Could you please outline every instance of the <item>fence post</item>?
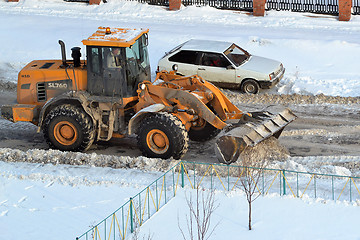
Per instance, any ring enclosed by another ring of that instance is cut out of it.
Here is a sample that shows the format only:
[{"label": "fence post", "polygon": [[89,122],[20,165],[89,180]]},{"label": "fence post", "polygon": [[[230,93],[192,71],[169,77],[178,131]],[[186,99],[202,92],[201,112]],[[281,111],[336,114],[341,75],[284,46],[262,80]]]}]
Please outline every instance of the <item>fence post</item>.
[{"label": "fence post", "polygon": [[286,183],[285,174],[285,170],[282,170],[283,176],[283,195],[286,195]]},{"label": "fence post", "polygon": [[175,10],[179,10],[181,6],[181,0],[169,0],[169,9],[170,11]]},{"label": "fence post", "polygon": [[349,21],[351,17],[352,0],[339,0],[339,21]]},{"label": "fence post", "polygon": [[130,226],[131,232],[132,234],[134,230],[133,227],[133,211],[132,206],[133,208],[132,198],[130,198]]},{"label": "fence post", "polygon": [[101,1],[102,0],[89,0],[89,5],[99,5]]},{"label": "fence post", "polygon": [[349,184],[350,184],[349,188],[350,186],[350,202],[352,202],[352,190],[351,185],[352,183],[351,182],[352,178],[350,176]]},{"label": "fence post", "polygon": [[253,0],[253,16],[264,16],[265,14],[265,6],[266,0]]},{"label": "fence post", "polygon": [[182,184],[181,185],[183,189],[184,187],[184,168],[183,163],[179,164],[181,165],[181,178]]}]

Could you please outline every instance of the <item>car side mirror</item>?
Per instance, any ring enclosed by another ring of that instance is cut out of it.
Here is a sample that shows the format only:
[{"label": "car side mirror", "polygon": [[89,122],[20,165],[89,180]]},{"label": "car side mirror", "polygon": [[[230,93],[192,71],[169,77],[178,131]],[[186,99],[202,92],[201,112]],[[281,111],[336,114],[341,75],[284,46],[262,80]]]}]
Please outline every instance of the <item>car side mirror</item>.
[{"label": "car side mirror", "polygon": [[228,65],[226,68],[227,70],[234,69],[235,69],[232,65]]}]

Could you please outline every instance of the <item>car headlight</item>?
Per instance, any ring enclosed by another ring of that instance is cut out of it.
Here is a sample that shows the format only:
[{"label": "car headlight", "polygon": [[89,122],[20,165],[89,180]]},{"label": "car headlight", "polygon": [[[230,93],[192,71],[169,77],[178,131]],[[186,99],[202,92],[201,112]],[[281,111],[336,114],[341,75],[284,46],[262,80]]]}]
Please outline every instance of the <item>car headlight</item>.
[{"label": "car headlight", "polygon": [[175,64],[172,66],[172,70],[176,72],[178,70],[178,66],[179,65]]}]

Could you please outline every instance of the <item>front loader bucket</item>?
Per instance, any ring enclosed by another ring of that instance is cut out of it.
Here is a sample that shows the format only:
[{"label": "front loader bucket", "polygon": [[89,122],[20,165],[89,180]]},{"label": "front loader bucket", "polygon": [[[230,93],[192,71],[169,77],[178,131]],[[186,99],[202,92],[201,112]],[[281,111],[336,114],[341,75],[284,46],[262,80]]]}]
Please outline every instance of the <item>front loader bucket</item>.
[{"label": "front loader bucket", "polygon": [[278,138],[285,127],[290,123],[296,119],[296,115],[290,110],[286,108],[280,108],[277,106],[268,108],[264,111],[251,113],[252,116],[245,115],[238,123],[229,127],[229,129],[219,136],[215,145],[215,151],[219,161],[222,163],[229,164],[238,160],[239,156],[244,150],[248,146],[252,147],[264,140],[272,136]]}]

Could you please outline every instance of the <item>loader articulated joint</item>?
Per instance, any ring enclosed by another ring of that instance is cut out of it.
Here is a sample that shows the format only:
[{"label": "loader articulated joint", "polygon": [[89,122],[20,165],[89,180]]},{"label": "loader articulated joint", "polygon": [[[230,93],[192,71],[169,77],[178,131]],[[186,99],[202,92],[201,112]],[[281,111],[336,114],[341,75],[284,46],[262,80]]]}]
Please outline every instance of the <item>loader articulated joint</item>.
[{"label": "loader articulated joint", "polygon": [[196,115],[196,113],[194,109],[180,109],[175,106],[173,109],[173,112],[184,112],[190,115]]}]

